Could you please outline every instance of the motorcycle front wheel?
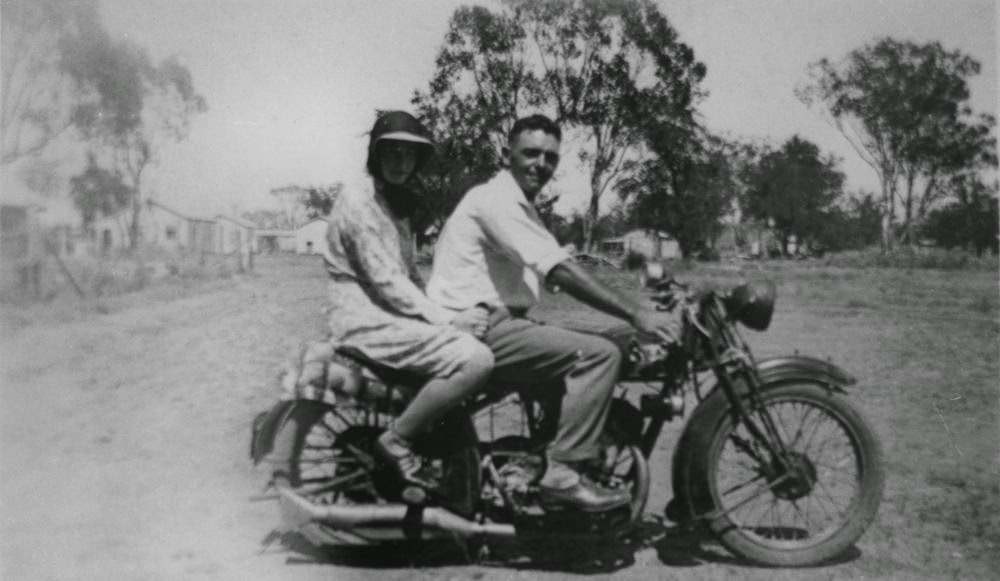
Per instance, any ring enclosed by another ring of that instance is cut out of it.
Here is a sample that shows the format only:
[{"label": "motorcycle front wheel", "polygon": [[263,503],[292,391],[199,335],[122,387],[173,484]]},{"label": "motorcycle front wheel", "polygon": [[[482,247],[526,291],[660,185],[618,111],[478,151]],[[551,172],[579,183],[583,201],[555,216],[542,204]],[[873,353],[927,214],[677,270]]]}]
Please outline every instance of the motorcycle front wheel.
[{"label": "motorcycle front wheel", "polygon": [[721,401],[716,412],[702,417],[703,423],[693,435],[692,491],[699,491],[693,498],[695,512],[706,519],[709,527],[727,549],[737,555],[765,565],[788,567],[817,565],[840,555],[857,541],[876,516],[883,488],[884,472],[879,442],[861,415],[846,398],[815,384],[797,383],[770,388],[761,394],[761,407],[751,411],[757,426],[762,426],[765,412],[772,420],[778,437],[783,440],[785,451],[777,460],[757,437]]}]

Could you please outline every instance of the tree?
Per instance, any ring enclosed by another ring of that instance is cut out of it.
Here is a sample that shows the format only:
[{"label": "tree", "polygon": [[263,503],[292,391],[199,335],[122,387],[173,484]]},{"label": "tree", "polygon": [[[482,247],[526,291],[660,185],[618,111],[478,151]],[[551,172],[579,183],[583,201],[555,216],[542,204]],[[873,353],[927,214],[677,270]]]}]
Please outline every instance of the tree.
[{"label": "tree", "polygon": [[311,187],[306,189],[306,194],[302,201],[306,209],[307,216],[311,219],[319,217],[324,217],[330,214],[335,200],[343,188],[343,184],[339,182],[331,186],[325,187]]},{"label": "tree", "polygon": [[80,210],[84,225],[88,225],[98,216],[110,216],[127,207],[131,197],[131,190],[123,181],[119,174],[100,167],[94,154],[89,153],[86,168],[78,175],[70,179],[71,195],[75,205]]},{"label": "tree", "polygon": [[763,220],[773,219],[784,248],[792,234],[800,241],[816,239],[817,234],[824,229],[834,203],[841,195],[845,176],[838,168],[838,162],[834,157],[821,155],[818,147],[810,142],[794,135],[779,150],[765,154],[755,168],[750,170],[748,190],[743,202],[745,213]]},{"label": "tree", "polygon": [[467,155],[477,168],[472,174],[487,174],[500,168],[495,154],[485,150],[503,145],[513,120],[529,110],[544,110],[580,138],[580,159],[589,174],[590,194],[584,221],[585,247],[591,247],[602,197],[635,168],[643,141],[634,113],[636,102],[652,95],[686,104],[675,113],[690,114],[690,106],[700,94],[698,87],[706,69],[694,59],[693,50],[679,41],[677,33],[650,0],[614,2],[507,0],[496,14],[484,8],[463,8],[456,11],[437,62],[437,70],[427,93],[415,93],[414,102],[425,119],[431,119],[444,137],[453,128],[462,135],[458,147],[474,144]]},{"label": "tree", "polygon": [[931,212],[925,225],[924,233],[941,245],[947,248],[964,248],[973,250],[980,256],[989,248],[996,254],[1000,251],[1000,215],[998,215],[998,186],[996,182],[988,185],[976,176],[971,174],[963,174],[952,179],[948,185],[954,196],[954,202]]},{"label": "tree", "polygon": [[839,202],[822,213],[822,218],[809,240],[811,249],[820,252],[831,251],[835,252],[850,249],[860,249],[878,244],[880,237],[880,227],[881,221],[877,198],[869,193],[860,193]]},{"label": "tree", "polygon": [[22,164],[18,172],[19,176],[26,187],[30,190],[39,194],[43,197],[51,197],[59,193],[60,187],[63,180],[60,171],[60,162],[56,159],[36,157]]},{"label": "tree", "polygon": [[106,162],[129,188],[131,213],[128,223],[130,249],[137,249],[141,240],[140,216],[143,200],[142,178],[144,172],[156,159],[157,150],[168,140],[179,141],[186,137],[191,116],[206,109],[205,100],[195,92],[190,71],[174,57],[169,57],[157,65],[153,63],[144,49],[126,40],[116,42],[105,32],[76,35],[62,39],[64,53],[62,66],[73,80],[81,100],[72,109],[72,120],[84,138],[100,151]]},{"label": "tree", "polygon": [[261,209],[247,211],[242,213],[242,217],[254,224],[261,229],[288,229],[285,222],[284,214],[281,210]]},{"label": "tree", "polygon": [[[876,197],[870,193],[861,193],[853,196],[848,201],[846,213],[848,221],[848,231],[843,235],[836,238],[841,241],[842,248],[852,248],[859,249],[875,245],[879,242],[881,222],[878,203]],[[836,245],[831,241],[826,241],[827,247],[835,249]]]},{"label": "tree", "polygon": [[483,7],[460,7],[452,14],[444,43],[436,59],[436,69],[426,92],[415,91],[412,101],[418,115],[431,132],[437,145],[437,154],[425,175],[420,193],[421,215],[418,219],[422,226],[441,224],[468,189],[487,180],[500,169],[500,150],[506,143],[507,135],[522,108],[537,106],[538,84],[526,61],[523,29],[511,13],[494,13]]},{"label": "tree", "polygon": [[669,124],[650,128],[647,135],[649,147],[656,156],[644,162],[636,174],[624,182],[620,192],[627,204],[629,216],[635,225],[646,228],[663,229],[675,238],[683,257],[692,257],[712,246],[721,231],[720,219],[731,207],[736,188],[734,168],[730,162],[731,146],[723,140],[709,135],[698,128],[687,128],[682,132]]},{"label": "tree", "polygon": [[6,0],[0,6],[2,74],[2,114],[0,118],[0,134],[2,138],[2,152],[0,164],[6,165],[40,152],[72,126],[71,108],[76,98],[69,79],[60,66],[68,48],[65,43],[67,37],[98,33],[100,29],[95,2],[82,0],[73,2],[57,0]]},{"label": "tree", "polygon": [[291,229],[296,228],[301,225],[307,218],[307,212],[303,201],[308,194],[306,188],[295,185],[290,185],[282,187],[270,189],[270,194],[278,201],[280,217],[275,227],[283,229]]},{"label": "tree", "polygon": [[806,104],[819,104],[826,108],[833,122],[865,162],[876,171],[881,184],[882,224],[882,245],[885,250],[895,243],[895,223],[901,212],[903,223],[899,231],[904,239],[913,242],[913,226],[944,194],[943,186],[949,175],[996,164],[995,141],[991,133],[996,120],[989,114],[975,115],[968,105],[969,93],[967,79],[979,73],[981,63],[958,51],[947,51],[937,42],[918,44],[885,38],[851,52],[842,63],[836,64],[824,58],[810,66],[811,81],[796,91]]}]

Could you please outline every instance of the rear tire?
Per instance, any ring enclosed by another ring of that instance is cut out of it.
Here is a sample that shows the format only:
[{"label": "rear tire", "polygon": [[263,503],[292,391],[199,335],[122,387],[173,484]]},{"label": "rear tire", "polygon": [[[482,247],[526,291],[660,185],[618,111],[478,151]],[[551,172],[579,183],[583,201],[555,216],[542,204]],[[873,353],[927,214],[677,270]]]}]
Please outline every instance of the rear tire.
[{"label": "rear tire", "polygon": [[[370,459],[374,457],[374,443],[389,418],[383,417],[362,405],[331,405],[303,400],[297,403],[276,435],[271,456],[274,484],[291,488],[314,503],[329,505],[345,504],[349,505],[399,503],[401,486],[397,478],[379,463],[373,466]],[[461,416],[462,408],[440,423],[433,432],[417,443],[418,453],[441,465],[443,498],[439,505],[468,518],[478,509],[479,486],[479,456],[475,445],[468,440],[468,419]],[[315,545],[355,544],[359,540],[348,532],[338,531],[327,525],[314,522],[301,531]]]},{"label": "rear tire", "polygon": [[[690,479],[688,490],[693,511],[699,515],[725,511],[706,523],[729,551],[760,564],[785,567],[812,566],[837,557],[856,542],[876,516],[884,485],[884,470],[879,442],[857,409],[841,395],[814,384],[792,383],[772,388],[761,394],[762,404],[769,410],[798,470],[782,482],[767,474],[763,453],[756,459],[751,455],[762,451],[742,424],[737,424],[724,395],[709,403],[690,433]],[[788,419],[800,412],[798,423]]]}]

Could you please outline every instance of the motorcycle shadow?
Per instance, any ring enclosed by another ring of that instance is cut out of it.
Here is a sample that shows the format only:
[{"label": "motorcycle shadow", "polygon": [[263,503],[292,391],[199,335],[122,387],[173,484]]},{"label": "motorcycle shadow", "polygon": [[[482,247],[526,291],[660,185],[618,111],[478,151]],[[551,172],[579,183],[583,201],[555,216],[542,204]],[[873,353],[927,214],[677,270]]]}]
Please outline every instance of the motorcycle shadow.
[{"label": "motorcycle shadow", "polygon": [[[285,559],[288,564],[322,564],[371,569],[429,568],[462,565],[472,565],[530,571],[588,574],[608,574],[636,565],[636,553],[653,548],[661,565],[680,568],[716,564],[752,568],[767,568],[728,553],[711,535],[701,529],[674,525],[661,517],[647,515],[645,519],[631,530],[615,539],[557,535],[532,535],[509,540],[492,539],[485,542],[463,542],[459,539],[412,542],[399,542],[368,546],[316,547],[297,532],[279,533],[281,546],[295,554]],[[862,554],[855,546],[844,554],[819,566],[830,566],[856,560]]]},{"label": "motorcycle shadow", "polygon": [[[673,567],[695,567],[708,564],[718,564],[749,568],[772,568],[767,566],[735,556],[727,551],[707,530],[696,528],[674,526],[664,527],[663,532],[651,545],[656,551],[658,557],[663,565]],[[839,556],[815,566],[826,567],[854,561],[861,556],[861,552],[857,547],[853,546]]]}]

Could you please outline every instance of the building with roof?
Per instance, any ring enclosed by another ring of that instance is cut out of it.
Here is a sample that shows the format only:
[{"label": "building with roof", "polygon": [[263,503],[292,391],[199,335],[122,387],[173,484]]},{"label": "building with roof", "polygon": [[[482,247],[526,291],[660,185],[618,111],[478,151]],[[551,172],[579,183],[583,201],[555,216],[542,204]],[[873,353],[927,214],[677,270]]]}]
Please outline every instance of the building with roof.
[{"label": "building with roof", "polygon": [[624,257],[632,253],[637,253],[649,259],[668,259],[681,257],[678,242],[665,232],[648,229],[637,228],[626,232],[623,236],[602,240],[599,245],[601,252],[613,256]]},{"label": "building with roof", "polygon": [[328,222],[325,218],[317,217],[307,222],[295,230],[295,251],[300,254],[319,254],[325,241],[328,226]]},{"label": "building with roof", "polygon": [[215,252],[222,254],[231,254],[249,249],[255,252],[255,234],[256,226],[250,221],[240,218],[220,214],[215,216]]}]

